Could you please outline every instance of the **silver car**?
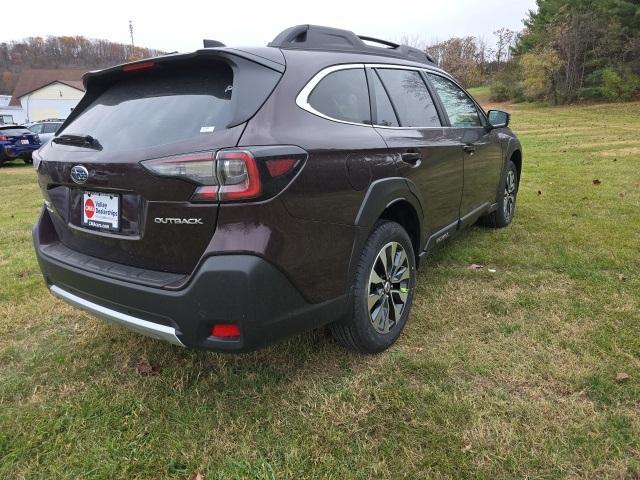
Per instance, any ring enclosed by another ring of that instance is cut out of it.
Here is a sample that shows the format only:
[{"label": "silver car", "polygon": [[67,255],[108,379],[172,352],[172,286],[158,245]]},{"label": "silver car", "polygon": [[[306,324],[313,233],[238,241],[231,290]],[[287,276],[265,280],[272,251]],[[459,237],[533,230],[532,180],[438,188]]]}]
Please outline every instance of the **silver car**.
[{"label": "silver car", "polygon": [[50,141],[55,135],[55,134],[62,124],[64,122],[60,120],[47,120],[43,121],[35,122],[26,127],[33,132],[38,134],[43,145]]}]

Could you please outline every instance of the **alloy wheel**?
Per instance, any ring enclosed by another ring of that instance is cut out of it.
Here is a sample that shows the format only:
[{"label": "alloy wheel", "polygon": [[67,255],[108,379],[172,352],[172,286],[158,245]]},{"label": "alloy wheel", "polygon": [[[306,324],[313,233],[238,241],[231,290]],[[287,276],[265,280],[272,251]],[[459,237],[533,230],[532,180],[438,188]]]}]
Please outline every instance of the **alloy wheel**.
[{"label": "alloy wheel", "polygon": [[382,247],[375,260],[369,278],[368,307],[371,324],[376,331],[381,334],[386,334],[399,323],[405,308],[409,294],[410,282],[410,264],[405,250],[400,243],[394,241],[388,243]]},{"label": "alloy wheel", "polygon": [[504,215],[507,220],[511,219],[513,215],[515,207],[516,185],[516,173],[512,170],[508,170],[505,185],[503,208],[504,210]]}]

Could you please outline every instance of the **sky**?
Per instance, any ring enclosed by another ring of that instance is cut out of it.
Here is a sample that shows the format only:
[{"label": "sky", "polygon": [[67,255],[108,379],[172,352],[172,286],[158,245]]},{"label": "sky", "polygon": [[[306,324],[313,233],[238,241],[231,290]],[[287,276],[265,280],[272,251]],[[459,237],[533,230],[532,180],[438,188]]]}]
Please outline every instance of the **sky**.
[{"label": "sky", "polygon": [[65,35],[81,35],[129,44],[129,20],[133,20],[135,45],[169,51],[190,51],[201,47],[203,38],[219,40],[230,46],[263,46],[284,29],[290,26],[309,23],[349,29],[359,34],[395,41],[405,38],[425,43],[457,36],[471,35],[492,41],[492,32],[502,27],[518,30],[522,29],[522,20],[530,9],[535,8],[535,0],[385,0],[332,0],[308,1],[275,0],[267,1],[244,0],[210,1],[180,0],[171,2],[139,0],[112,0],[101,2],[82,0],[58,0],[46,2],[36,1],[29,4],[28,22],[4,21],[0,33],[0,41],[17,40],[32,36]]}]

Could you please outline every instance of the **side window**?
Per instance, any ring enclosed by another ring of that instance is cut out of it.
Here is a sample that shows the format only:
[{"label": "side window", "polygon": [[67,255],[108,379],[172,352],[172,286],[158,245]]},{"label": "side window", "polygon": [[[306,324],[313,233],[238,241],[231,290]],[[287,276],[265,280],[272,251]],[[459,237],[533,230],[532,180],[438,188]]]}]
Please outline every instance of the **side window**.
[{"label": "side window", "polygon": [[428,90],[419,72],[413,70],[389,69],[384,68],[377,71],[389,94],[399,118],[401,126],[408,127],[436,127],[441,125],[435,106]]},{"label": "side window", "polygon": [[375,121],[376,125],[383,126],[398,127],[399,125],[395,112],[387,94],[377,74],[374,70],[370,76],[372,80],[371,85],[373,92],[375,103]]},{"label": "side window", "polygon": [[43,133],[55,133],[59,127],[61,125],[57,123],[45,123],[44,126]]},{"label": "side window", "polygon": [[33,132],[37,134],[43,133],[42,132],[43,128],[43,124],[35,124],[37,125],[32,125],[29,129]]},{"label": "side window", "polygon": [[369,98],[365,72],[363,68],[355,68],[335,71],[329,74],[318,83],[309,96],[308,103],[317,111],[331,118],[356,123],[371,124]]},{"label": "side window", "polygon": [[476,127],[483,126],[475,104],[458,86],[449,80],[441,76],[429,73],[428,75],[444,106],[453,127]]}]

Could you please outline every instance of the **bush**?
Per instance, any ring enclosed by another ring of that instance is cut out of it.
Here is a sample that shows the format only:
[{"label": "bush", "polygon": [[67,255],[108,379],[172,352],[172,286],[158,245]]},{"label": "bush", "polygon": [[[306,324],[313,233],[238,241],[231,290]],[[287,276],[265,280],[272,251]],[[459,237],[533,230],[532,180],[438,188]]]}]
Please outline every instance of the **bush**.
[{"label": "bush", "polygon": [[517,102],[525,100],[522,87],[522,79],[521,66],[517,60],[512,60],[504,66],[502,70],[496,73],[490,85],[490,100],[498,102],[505,101],[512,101]]},{"label": "bush", "polygon": [[581,98],[590,99],[604,99],[612,101],[620,100],[625,101],[629,100],[636,94],[640,92],[640,76],[636,75],[629,69],[618,70],[610,67],[594,71],[587,79],[587,87],[581,89],[580,94]]}]

